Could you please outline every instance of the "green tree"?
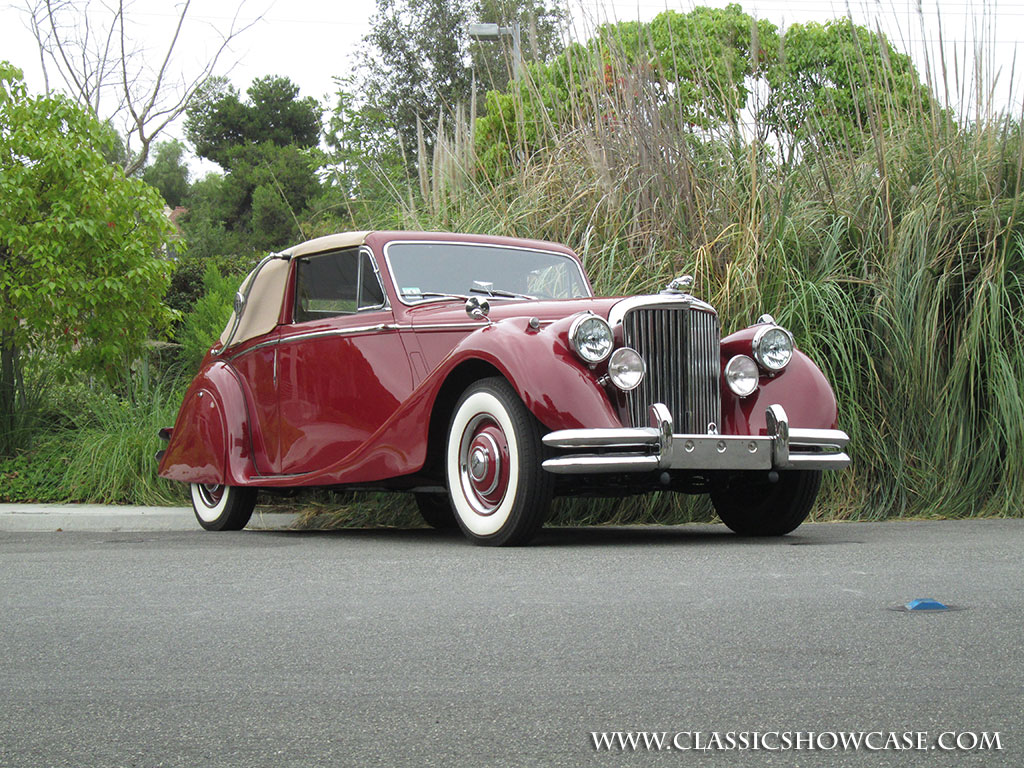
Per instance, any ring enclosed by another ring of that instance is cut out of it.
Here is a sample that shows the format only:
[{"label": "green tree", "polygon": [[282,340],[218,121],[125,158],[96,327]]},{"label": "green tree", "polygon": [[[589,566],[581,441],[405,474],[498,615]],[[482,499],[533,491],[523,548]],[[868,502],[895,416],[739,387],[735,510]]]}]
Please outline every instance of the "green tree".
[{"label": "green tree", "polygon": [[184,160],[185,146],[180,140],[172,139],[156,145],[156,156],[152,164],[143,171],[142,177],[145,182],[158,189],[169,207],[181,206],[189,190],[189,168]]},{"label": "green tree", "polygon": [[67,369],[83,370],[115,382],[125,377],[129,363],[139,355],[150,329],[169,320],[169,310],[160,302],[168,284],[169,264],[157,257],[168,245],[172,228],[162,213],[163,203],[155,189],[106,161],[101,148],[111,134],[84,109],[61,96],[32,97],[28,94],[20,70],[5,62],[0,63],[0,200],[0,307],[0,450],[9,450],[14,411],[25,396],[19,389],[23,353],[45,350]]},{"label": "green tree", "polygon": [[191,211],[182,223],[186,238],[205,254],[227,255],[221,248],[232,246],[236,255],[257,250],[282,247],[306,236],[303,221],[309,214],[308,205],[322,193],[318,176],[321,109],[316,99],[299,97],[299,88],[284,77],[270,76],[255,80],[248,90],[244,103],[237,92],[224,78],[210,81],[187,113],[186,134],[199,155],[219,163],[227,172],[220,180],[208,178],[194,186],[187,201]]},{"label": "green tree", "polygon": [[214,161],[226,169],[232,168],[232,156],[240,147],[270,143],[278,146],[315,147],[319,141],[322,109],[313,97],[299,98],[299,88],[286,77],[267,76],[253,81],[247,92],[248,100],[243,103],[237,90],[225,78],[213,78],[204,87],[188,109],[185,125],[186,135],[199,156]]},{"label": "green tree", "polygon": [[390,221],[394,214],[395,205],[408,181],[406,158],[398,135],[383,112],[368,104],[360,104],[354,93],[353,78],[337,78],[336,106],[330,115],[324,140],[329,148],[325,168],[328,172],[323,208],[327,213],[323,226],[336,221],[337,228],[380,228],[383,221]]},{"label": "green tree", "polygon": [[[470,7],[470,17],[476,21],[510,27],[514,21],[520,23],[521,53],[525,63],[548,61],[563,51],[562,30],[566,21],[565,11],[559,6],[551,7],[541,0],[475,0]],[[513,48],[510,36],[502,36],[498,43],[487,41],[474,41],[470,43],[469,51],[479,92],[504,89],[514,74]]]},{"label": "green tree", "polygon": [[428,146],[440,115],[452,114],[458,104],[468,105],[473,97],[474,69],[483,86],[504,86],[511,68],[511,51],[507,39],[502,46],[491,43],[471,43],[467,27],[472,20],[508,25],[516,19],[523,27],[523,52],[526,57],[547,57],[560,49],[559,23],[562,18],[561,12],[549,8],[544,0],[377,0],[377,13],[370,19],[371,27],[359,56],[357,92],[361,103],[385,116],[407,150],[416,147],[422,126]]},{"label": "green tree", "polygon": [[586,45],[573,45],[546,64],[531,64],[523,81],[509,84],[505,90],[488,92],[486,113],[476,123],[476,147],[482,166],[492,173],[506,167],[513,157],[528,155],[552,141],[556,135],[584,126],[603,126],[611,133],[626,119],[639,128],[669,121],[686,130],[709,132],[725,126],[735,135],[741,111],[747,106],[751,85],[774,59],[778,44],[777,30],[770,22],[755,20],[733,3],[722,10],[699,7],[685,14],[674,11],[661,12],[650,23],[626,22],[602,26]]},{"label": "green tree", "polygon": [[847,146],[860,148],[866,136],[883,133],[901,115],[919,115],[928,111],[929,97],[909,56],[895,50],[886,38],[846,19],[840,19],[821,24],[811,22],[788,27],[779,47],[778,55],[766,72],[771,94],[760,117],[784,146],[809,140],[825,147]]}]

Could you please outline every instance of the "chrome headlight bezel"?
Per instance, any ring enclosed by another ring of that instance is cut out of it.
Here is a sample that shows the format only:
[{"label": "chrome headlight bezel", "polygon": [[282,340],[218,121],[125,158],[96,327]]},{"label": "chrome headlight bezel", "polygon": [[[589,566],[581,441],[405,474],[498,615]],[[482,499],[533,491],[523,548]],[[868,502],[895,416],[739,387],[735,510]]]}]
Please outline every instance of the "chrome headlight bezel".
[{"label": "chrome headlight bezel", "polygon": [[[773,373],[781,371],[786,368],[792,359],[795,348],[794,338],[791,332],[779,325],[767,325],[756,332],[752,340],[752,352],[757,363],[765,370]],[[781,334],[786,343],[786,356],[784,362],[772,361],[769,352],[765,348],[772,338],[779,338],[773,334]]]},{"label": "chrome headlight bezel", "polygon": [[[641,355],[635,350],[630,347],[620,347],[611,354],[608,364],[608,376],[614,386],[624,392],[632,391],[641,384],[646,374],[646,363]],[[635,381],[631,381],[625,376],[636,376]]]},{"label": "chrome headlight bezel", "polygon": [[[594,314],[585,314],[576,318],[570,326],[568,335],[570,344],[577,355],[585,362],[591,365],[599,363],[607,359],[612,354],[614,347],[614,338],[610,325],[602,318]],[[595,353],[589,354],[585,352],[587,340],[581,339],[581,335],[588,332],[587,328],[600,329],[601,347]]]},{"label": "chrome headlight bezel", "polygon": [[[747,397],[757,390],[760,372],[757,363],[747,355],[740,354],[732,357],[725,366],[724,377],[727,385],[732,392],[739,397]],[[749,385],[740,384],[740,380],[749,381]]]}]

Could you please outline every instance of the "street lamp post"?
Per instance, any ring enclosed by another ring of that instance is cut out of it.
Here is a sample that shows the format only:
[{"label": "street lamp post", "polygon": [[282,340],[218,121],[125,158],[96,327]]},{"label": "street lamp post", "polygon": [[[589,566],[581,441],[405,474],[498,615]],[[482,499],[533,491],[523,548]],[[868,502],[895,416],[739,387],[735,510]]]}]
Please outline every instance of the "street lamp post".
[{"label": "street lamp post", "polygon": [[511,37],[513,45],[513,79],[518,80],[521,76],[522,61],[521,48],[521,38],[520,25],[518,21],[513,21],[510,26],[500,26],[494,23],[477,23],[469,25],[468,31],[471,38],[481,41],[496,42],[502,37]]}]

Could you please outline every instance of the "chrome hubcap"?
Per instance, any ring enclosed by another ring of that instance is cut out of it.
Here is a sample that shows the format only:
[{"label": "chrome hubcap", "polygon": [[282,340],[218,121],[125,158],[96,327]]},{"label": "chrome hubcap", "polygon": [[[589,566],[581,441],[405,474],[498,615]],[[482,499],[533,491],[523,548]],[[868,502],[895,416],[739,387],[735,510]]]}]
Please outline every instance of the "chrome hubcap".
[{"label": "chrome hubcap", "polygon": [[470,421],[464,430],[460,444],[460,471],[462,488],[466,498],[476,513],[482,515],[491,515],[502,501],[508,488],[509,474],[509,450],[505,435],[500,425],[487,414],[480,414]]}]

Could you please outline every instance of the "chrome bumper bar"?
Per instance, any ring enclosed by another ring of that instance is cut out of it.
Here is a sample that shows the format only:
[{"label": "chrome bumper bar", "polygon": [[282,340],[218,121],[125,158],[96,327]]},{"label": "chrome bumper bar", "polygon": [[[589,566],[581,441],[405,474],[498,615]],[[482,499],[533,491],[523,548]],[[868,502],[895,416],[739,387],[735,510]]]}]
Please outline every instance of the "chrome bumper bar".
[{"label": "chrome bumper bar", "polygon": [[759,470],[786,469],[841,469],[849,465],[850,459],[844,450],[850,438],[840,430],[790,428],[782,405],[774,404],[767,409],[767,434],[762,436],[701,434],[674,434],[671,414],[665,405],[658,403],[649,408],[650,428],[574,429],[551,432],[543,437],[544,445],[561,450],[580,451],[547,459],[542,465],[545,470],[558,474],[645,472],[660,470]]}]

